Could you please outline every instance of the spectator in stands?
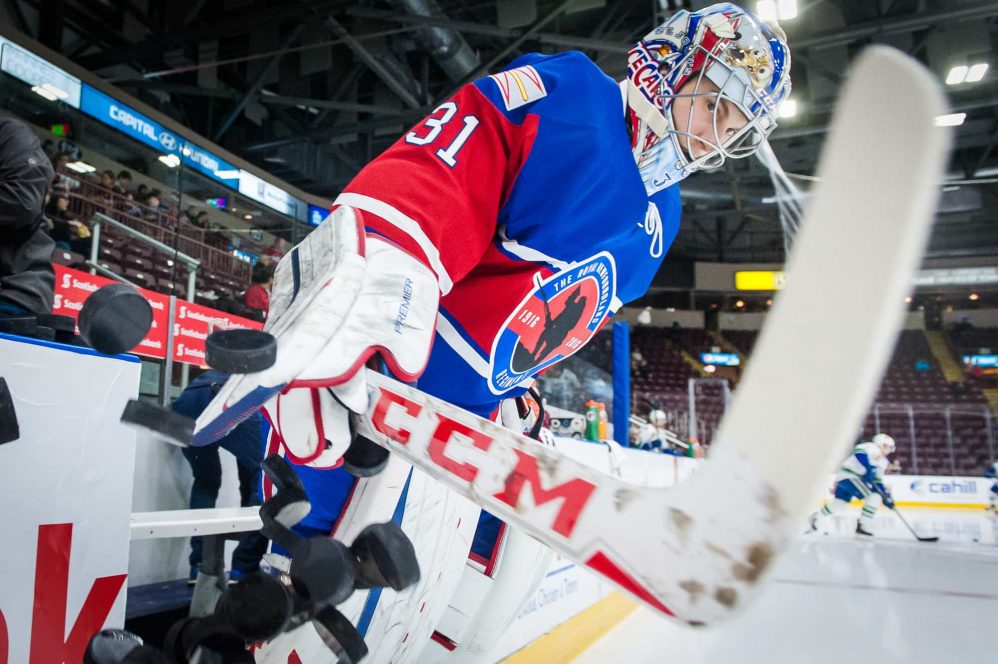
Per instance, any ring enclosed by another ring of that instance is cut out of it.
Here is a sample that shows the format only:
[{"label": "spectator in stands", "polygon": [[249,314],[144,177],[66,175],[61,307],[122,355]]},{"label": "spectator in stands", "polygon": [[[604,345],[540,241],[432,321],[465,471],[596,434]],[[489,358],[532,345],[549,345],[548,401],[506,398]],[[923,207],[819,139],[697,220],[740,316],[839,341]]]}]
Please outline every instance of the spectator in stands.
[{"label": "spectator in stands", "polygon": [[210,225],[210,221],[208,213],[204,211],[198,213],[194,219],[195,225],[205,230],[209,229]]},{"label": "spectator in stands", "polygon": [[125,192],[124,195],[123,210],[127,215],[140,217],[142,215],[142,209],[135,200],[133,192]]},{"label": "spectator in stands", "polygon": [[262,312],[264,319],[269,311],[269,294],[272,284],[274,271],[273,267],[262,262],[258,262],[253,269],[251,278],[252,284],[246,291],[243,296],[243,303],[248,307]]},{"label": "spectator in stands", "polygon": [[[190,509],[209,509],[215,507],[222,480],[222,474],[219,449],[223,448],[235,456],[238,463],[240,499],[241,506],[248,507],[261,504],[260,491],[260,464],[264,456],[263,421],[259,413],[255,413],[219,441],[208,446],[183,448],[182,452],[189,463],[194,477],[190,499]],[[174,411],[195,420],[219,391],[228,378],[227,374],[210,369],[193,380],[171,406]],[[268,546],[268,540],[255,530],[243,536],[232,555],[231,579],[238,579],[259,570],[260,561]],[[195,579],[202,557],[202,543],[200,537],[192,537],[190,559],[191,579]]]},{"label": "spectator in stands", "polygon": [[54,295],[55,277],[50,258],[55,244],[42,227],[44,222],[42,211],[46,192],[53,179],[53,169],[35,134],[26,124],[12,117],[0,116],[0,317],[47,313],[51,311]]},{"label": "spectator in stands", "polygon": [[134,193],[135,195],[135,200],[144,203],[149,194],[149,190],[147,185],[141,182]]},{"label": "spectator in stands", "polygon": [[279,262],[288,251],[288,243],[284,238],[276,237],[272,245],[263,251],[263,255],[275,263]]},{"label": "spectator in stands", "polygon": [[72,154],[68,152],[59,152],[52,163],[54,174],[54,178],[52,184],[52,188],[59,188],[67,190],[72,189],[77,189],[80,185],[79,180],[74,177],[69,176],[67,166],[72,160]]},{"label": "spectator in stands", "polygon": [[113,171],[109,170],[106,170],[100,173],[99,183],[102,188],[109,190],[113,190],[114,186],[115,177]]},{"label": "spectator in stands", "polygon": [[143,212],[143,217],[147,220],[158,224],[160,220],[159,208],[160,210],[160,200],[157,191],[157,193],[150,192],[147,196],[144,201],[146,208]]},{"label": "spectator in stands", "polygon": [[642,377],[647,367],[647,361],[643,356],[639,349],[635,348],[631,353],[630,363],[632,374],[636,377]]},{"label": "spectator in stands", "polygon": [[89,230],[69,208],[69,196],[66,192],[59,190],[53,192],[45,211],[51,226],[50,235],[58,247],[89,256],[91,248],[91,235]]},{"label": "spectator in stands", "polygon": [[132,176],[130,172],[126,170],[123,170],[118,173],[113,189],[118,193],[124,195],[131,191],[131,184]]}]

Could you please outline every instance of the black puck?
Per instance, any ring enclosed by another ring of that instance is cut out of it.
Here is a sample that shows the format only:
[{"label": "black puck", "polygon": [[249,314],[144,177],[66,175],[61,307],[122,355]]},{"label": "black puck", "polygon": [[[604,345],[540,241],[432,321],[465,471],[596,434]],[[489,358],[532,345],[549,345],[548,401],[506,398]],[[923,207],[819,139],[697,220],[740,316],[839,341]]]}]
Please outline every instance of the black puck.
[{"label": "black puck", "polygon": [[73,317],[69,316],[54,314],[41,314],[37,316],[38,325],[50,328],[55,331],[55,340],[61,343],[73,343],[76,331],[76,323]]},{"label": "black puck", "polygon": [[265,458],[261,463],[261,468],[266,476],[279,491],[283,491],[292,488],[299,489],[304,492],[304,487],[302,482],[298,475],[287,461],[281,456],[277,454],[272,454]]},{"label": "black puck", "polygon": [[253,573],[243,578],[238,584],[227,589],[219,599],[215,609],[215,614],[221,617],[232,630],[248,641],[263,641],[272,639],[283,631],[289,622],[292,610],[292,600],[283,583],[275,577],[260,573]]},{"label": "black puck", "polygon": [[270,334],[261,330],[239,329],[231,329],[212,333],[206,340],[206,362],[211,367],[230,374],[243,374],[259,372],[271,367],[276,360],[277,350],[276,339]]},{"label": "black puck", "polygon": [[111,355],[126,352],[135,347],[147,334],[152,322],[152,310],[150,305],[136,289],[128,285],[117,283],[107,285],[90,295],[85,302],[79,314],[78,323],[81,335],[90,346],[101,353]]},{"label": "black puck", "polygon": [[420,578],[420,569],[412,543],[399,526],[393,522],[372,524],[363,529],[349,548],[357,560],[356,572],[360,578],[374,586],[383,587],[387,586],[400,591],[418,582]]},{"label": "black puck", "polygon": [[35,316],[17,316],[11,317],[0,318],[0,333],[24,336],[33,336],[37,327],[37,320]]},{"label": "black puck", "polygon": [[115,664],[121,662],[130,653],[143,645],[142,639],[131,633],[121,629],[107,629],[99,632],[90,639],[83,657],[83,664]]},{"label": "black puck", "polygon": [[56,337],[56,331],[49,327],[39,325],[35,327],[35,332],[32,336],[37,339],[45,341],[55,341]]},{"label": "black puck", "polygon": [[343,458],[344,470],[356,477],[363,478],[375,476],[383,470],[387,464],[389,457],[389,450],[362,436],[355,435]]},{"label": "black puck", "polygon": [[137,428],[144,433],[151,433],[158,440],[183,447],[188,447],[192,438],[195,425],[194,420],[168,409],[148,402],[132,399],[126,405],[120,421],[125,424]]},{"label": "black puck", "polygon": [[289,574],[294,589],[301,597],[307,600],[314,609],[343,602],[354,592],[356,580],[353,559],[350,550],[340,541],[320,536],[303,540],[293,553]]},{"label": "black puck", "polygon": [[368,649],[363,638],[353,624],[340,612],[332,606],[326,606],[313,619],[313,625],[327,647],[346,664],[355,664],[364,658],[368,653]]},{"label": "black puck", "polygon": [[17,440],[20,436],[18,423],[13,400],[5,379],[0,376],[0,444],[8,443]]}]

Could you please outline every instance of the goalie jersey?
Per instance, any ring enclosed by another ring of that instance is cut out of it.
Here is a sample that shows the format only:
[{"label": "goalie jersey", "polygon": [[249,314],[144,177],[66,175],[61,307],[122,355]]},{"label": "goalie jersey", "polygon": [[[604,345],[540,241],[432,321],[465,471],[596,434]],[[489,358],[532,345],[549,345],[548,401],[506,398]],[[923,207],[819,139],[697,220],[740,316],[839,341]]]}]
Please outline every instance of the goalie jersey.
[{"label": "goalie jersey", "polygon": [[679,190],[674,186],[648,197],[632,155],[620,87],[580,52],[547,56],[532,54],[516,59],[507,70],[465,86],[364,168],[334,202],[362,210],[368,232],[384,236],[421,260],[436,274],[442,296],[437,329],[428,365],[417,387],[486,417],[495,410],[500,399],[522,394],[533,376],[580,349],[621,306],[645,293],[677,232],[680,212]]}]

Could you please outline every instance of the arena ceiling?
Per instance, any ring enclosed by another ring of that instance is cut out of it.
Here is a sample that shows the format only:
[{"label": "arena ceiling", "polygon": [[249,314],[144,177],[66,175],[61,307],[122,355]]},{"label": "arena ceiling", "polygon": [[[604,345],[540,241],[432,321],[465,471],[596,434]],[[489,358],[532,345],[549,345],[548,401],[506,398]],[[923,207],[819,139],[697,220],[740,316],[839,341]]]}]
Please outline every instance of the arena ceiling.
[{"label": "arena ceiling", "polygon": [[[586,52],[610,75],[622,79],[628,46],[677,8],[698,9],[709,2],[683,0],[282,0],[0,0],[0,16],[18,29],[278,177],[315,194],[331,197],[369,160],[395,141],[402,131],[463,84],[501,66],[522,52],[577,49]],[[998,62],[993,62],[998,4],[991,0],[798,0],[800,16],[784,23],[793,53],[793,79],[798,115],[782,122],[770,140],[784,167],[805,190],[814,169],[847,62],[868,43],[887,43],[910,53],[945,78],[951,66],[982,61],[992,65],[981,82],[948,87],[953,111],[968,114],[960,127],[930,251],[935,257],[998,256],[998,91]],[[729,162],[720,173],[699,175],[683,186],[684,221],[672,253],[699,260],[771,261],[783,258],[783,238],[768,172],[754,159]]]}]

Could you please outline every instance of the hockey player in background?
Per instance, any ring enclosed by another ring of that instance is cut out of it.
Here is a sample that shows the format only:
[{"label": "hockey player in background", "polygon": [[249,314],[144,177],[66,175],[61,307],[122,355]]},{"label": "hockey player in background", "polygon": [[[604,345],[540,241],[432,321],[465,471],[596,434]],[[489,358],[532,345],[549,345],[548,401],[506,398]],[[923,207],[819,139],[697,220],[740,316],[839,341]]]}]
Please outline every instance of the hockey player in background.
[{"label": "hockey player in background", "polygon": [[857,524],[856,533],[865,536],[872,536],[870,528],[878,508],[882,504],[893,510],[894,502],[889,491],[884,484],[884,475],[890,463],[889,456],[894,453],[896,446],[893,437],[883,433],[877,433],[871,441],[857,443],[852,454],[843,464],[835,479],[834,495],[833,499],[810,517],[810,527],[812,532],[818,530],[822,519],[833,515],[845,509],[853,498],[863,501],[862,511]]},{"label": "hockey player in background", "polygon": [[991,486],[989,494],[989,503],[988,510],[998,516],[998,462],[996,460],[988,470],[986,470],[984,476],[991,480]]},{"label": "hockey player in background", "polygon": [[350,498],[353,479],[341,466],[356,473],[378,466],[383,449],[359,437],[352,444],[347,411],[362,412],[369,406],[363,367],[377,354],[383,369],[429,393],[484,417],[496,417],[501,400],[521,396],[537,374],[579,350],[622,305],[645,294],[678,230],[681,209],[678,183],[691,174],[755,153],[775,127],[779,104],[790,94],[790,57],[783,30],[731,4],[716,4],[696,12],[681,11],[633,46],[628,56],[628,79],[615,83],[582,53],[528,54],[515,59],[507,69],[464,86],[363,169],[334,202],[330,217],[280,262],[275,275],[267,328],[278,339],[277,363],[268,371],[234,378],[199,420],[195,443],[219,436],[232,421],[225,411],[242,414],[263,406],[275,432],[272,443],[300,468],[313,508],[301,527],[328,534]]}]

